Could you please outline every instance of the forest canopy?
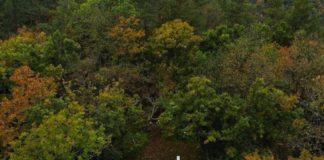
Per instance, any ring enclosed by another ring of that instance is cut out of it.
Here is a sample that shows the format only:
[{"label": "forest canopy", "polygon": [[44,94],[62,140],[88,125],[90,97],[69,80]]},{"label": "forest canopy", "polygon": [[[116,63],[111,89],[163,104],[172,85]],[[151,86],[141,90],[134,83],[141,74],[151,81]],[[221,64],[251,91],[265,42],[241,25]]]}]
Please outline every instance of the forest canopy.
[{"label": "forest canopy", "polygon": [[318,0],[117,0],[1,0],[0,5],[0,159],[9,160],[165,160],[175,159],[177,155],[186,160],[324,160],[324,1]]}]

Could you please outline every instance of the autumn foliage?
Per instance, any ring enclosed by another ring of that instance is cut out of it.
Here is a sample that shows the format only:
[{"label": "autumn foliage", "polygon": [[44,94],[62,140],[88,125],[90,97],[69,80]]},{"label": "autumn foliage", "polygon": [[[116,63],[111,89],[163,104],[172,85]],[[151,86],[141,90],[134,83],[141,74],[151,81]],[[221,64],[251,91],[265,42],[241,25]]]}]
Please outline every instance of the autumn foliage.
[{"label": "autumn foliage", "polygon": [[145,34],[144,30],[138,29],[140,24],[140,20],[134,17],[127,18],[123,17],[120,17],[118,23],[112,27],[108,34],[114,45],[113,50],[113,54],[117,56],[127,55],[128,56],[132,56],[141,53],[144,49],[144,41]]},{"label": "autumn foliage", "polygon": [[10,79],[14,84],[14,86],[12,89],[12,98],[4,98],[1,104],[0,113],[0,141],[2,147],[7,147],[11,141],[17,138],[21,132],[25,129],[24,125],[26,121],[26,118],[23,112],[27,109],[51,96],[55,93],[55,86],[53,78],[45,78],[41,77],[33,72],[29,67],[23,66],[14,71]]},{"label": "autumn foliage", "polygon": [[184,160],[323,160],[324,146],[324,0],[0,0],[0,160],[165,160],[176,159],[177,154]]}]

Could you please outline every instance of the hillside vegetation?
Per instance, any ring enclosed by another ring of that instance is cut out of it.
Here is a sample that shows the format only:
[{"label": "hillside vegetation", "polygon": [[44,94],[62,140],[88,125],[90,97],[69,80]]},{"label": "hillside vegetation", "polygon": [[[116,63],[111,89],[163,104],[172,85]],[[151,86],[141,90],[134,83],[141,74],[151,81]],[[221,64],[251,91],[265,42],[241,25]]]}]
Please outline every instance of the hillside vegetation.
[{"label": "hillside vegetation", "polygon": [[324,0],[318,0],[0,0],[0,159],[7,160],[166,160],[175,159],[178,154],[185,160],[324,160]]}]

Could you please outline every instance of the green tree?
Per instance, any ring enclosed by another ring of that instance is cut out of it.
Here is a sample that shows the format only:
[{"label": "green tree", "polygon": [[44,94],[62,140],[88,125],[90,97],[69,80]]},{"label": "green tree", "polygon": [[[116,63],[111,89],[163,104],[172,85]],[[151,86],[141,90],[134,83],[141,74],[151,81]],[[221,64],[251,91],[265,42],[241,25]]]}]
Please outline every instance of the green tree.
[{"label": "green tree", "polygon": [[0,4],[0,8],[1,10],[0,15],[0,19],[2,20],[0,24],[0,39],[6,38],[11,35],[15,33],[18,28],[24,26],[32,26],[36,24],[41,22],[45,22],[48,18],[48,13],[50,9],[54,7],[56,1],[52,0],[44,0],[46,1],[38,0],[26,0],[22,1],[18,0],[3,0]]},{"label": "green tree", "polygon": [[26,118],[26,126],[30,127],[29,128],[29,129],[33,127],[34,126],[39,126],[42,122],[45,119],[52,114],[55,114],[64,109],[68,107],[68,102],[65,100],[61,98],[50,97],[42,101],[37,103],[24,111],[24,114]]},{"label": "green tree", "polygon": [[308,0],[297,0],[293,2],[293,4],[289,10],[288,21],[294,31],[302,29],[307,31],[308,33],[312,33],[318,31],[319,23],[319,13],[313,2]]},{"label": "green tree", "polygon": [[56,29],[61,31],[65,33],[67,33],[71,32],[72,28],[71,29],[73,22],[73,15],[75,11],[79,8],[80,4],[79,0],[58,0],[57,2],[57,6],[54,13],[55,13],[55,15],[51,23],[52,29]]},{"label": "green tree", "polygon": [[68,38],[63,34],[58,31],[57,31],[53,33],[53,34],[48,40],[45,46],[45,51],[42,62],[46,64],[44,65],[48,65],[51,64],[55,66],[61,66],[68,71],[73,70],[73,66],[77,63],[78,63],[80,52],[80,45],[76,42]]},{"label": "green tree", "polygon": [[264,10],[264,15],[263,22],[268,25],[270,26],[272,35],[272,40],[278,43],[278,44],[286,46],[290,44],[293,39],[293,35],[294,31],[292,29],[292,25],[291,27],[287,20],[288,14],[287,10],[288,10],[289,5],[287,3],[286,5],[284,0],[266,0],[268,1],[264,1],[264,8],[261,10]]},{"label": "green tree", "polygon": [[16,160],[48,159],[56,160],[61,159],[71,160],[74,159],[90,159],[99,155],[104,147],[110,143],[109,137],[105,136],[103,127],[95,128],[93,120],[85,118],[85,112],[83,107],[75,103],[71,103],[68,108],[61,111],[57,114],[51,115],[46,119],[37,127],[32,128],[29,132],[23,133],[18,140],[12,143],[14,146],[14,152],[9,159]]},{"label": "green tree", "polygon": [[33,32],[27,29],[28,28],[23,28],[18,31],[19,34],[1,42],[0,43],[0,55],[1,67],[5,69],[7,74],[10,75],[13,71],[19,67],[26,65],[29,66],[33,69],[37,67],[40,63],[39,61],[42,53],[41,50],[45,43],[47,39],[46,34],[42,32],[41,33]]},{"label": "green tree", "polygon": [[206,64],[204,70],[207,76],[208,75],[213,81],[214,79],[212,78],[217,78],[212,75],[216,75],[219,73],[219,69],[221,68],[220,64],[221,64],[223,57],[227,52],[228,46],[242,36],[245,28],[241,25],[233,25],[232,27],[227,25],[220,25],[212,29],[210,29],[202,34],[202,40],[200,44],[200,49],[205,53],[207,58],[208,57],[204,63]]},{"label": "green tree", "polygon": [[168,21],[172,21],[174,19],[181,19],[189,23],[194,26],[197,30],[201,31],[206,28],[207,25],[213,26],[215,20],[214,17],[207,16],[209,13],[214,15],[213,11],[217,10],[214,3],[210,1],[200,0],[189,0],[185,1],[181,0],[157,0],[153,1],[139,0],[133,0],[138,8],[140,13],[140,17],[144,24],[146,31],[151,31],[160,25]]},{"label": "green tree", "polygon": [[233,158],[242,156],[244,152],[249,152],[258,149],[270,149],[276,156],[279,155],[287,156],[284,149],[293,136],[297,134],[298,129],[303,127],[303,122],[300,118],[301,110],[295,106],[297,99],[295,96],[289,96],[271,86],[266,86],[262,80],[257,80],[250,89],[250,91],[246,99],[232,97],[227,94],[217,95],[215,90],[210,85],[211,81],[203,77],[195,77],[190,79],[186,89],[173,94],[162,102],[166,110],[159,116],[158,125],[163,129],[164,135],[174,137],[179,137],[199,143],[209,156],[221,158]]},{"label": "green tree", "polygon": [[136,9],[130,0],[125,0],[121,1],[105,0],[88,0],[79,2],[77,1],[71,1],[61,0],[58,5],[56,14],[59,15],[52,21],[56,22],[53,25],[55,29],[59,29],[68,35],[74,40],[79,43],[83,47],[82,58],[86,57],[90,57],[96,59],[102,52],[106,52],[105,50],[107,42],[107,32],[108,28],[115,24],[119,16],[129,17],[131,16],[135,16],[138,14]]},{"label": "green tree", "polygon": [[221,26],[217,26],[215,29],[211,29],[204,33],[203,34],[203,39],[201,43],[201,47],[202,51],[207,52],[213,54],[219,54],[218,51],[219,51],[227,45],[233,42],[241,36],[244,30],[244,26],[240,25],[235,25],[231,27],[232,26],[224,25],[219,25]]},{"label": "green tree", "polygon": [[170,137],[179,137],[200,144],[209,158],[216,157],[220,158],[225,155],[226,150],[242,139],[240,135],[244,128],[248,126],[247,120],[243,116],[242,109],[244,101],[238,98],[232,98],[227,94],[217,95],[215,90],[210,85],[211,81],[204,77],[192,77],[186,87],[185,91],[180,91],[172,95],[168,98],[162,100],[162,104],[165,110],[159,117],[158,124],[162,129],[165,136]]},{"label": "green tree", "polygon": [[256,13],[256,8],[255,4],[250,2],[247,0],[220,0],[220,4],[222,9],[223,16],[223,20],[222,21],[227,24],[238,24],[247,25],[252,23],[256,21],[257,20],[255,16],[257,12]]},{"label": "green tree", "polygon": [[96,121],[98,125],[102,125],[105,129],[105,133],[111,135],[112,140],[110,146],[105,148],[106,152],[101,155],[103,159],[112,158],[116,159],[120,159],[135,158],[136,155],[147,141],[147,132],[145,128],[144,113],[141,106],[137,105],[135,99],[128,97],[126,97],[122,91],[116,88],[112,88],[102,91],[95,99],[95,105],[89,107],[91,117]]},{"label": "green tree", "polygon": [[279,21],[285,19],[286,17],[287,12],[285,10],[287,6],[285,6],[284,0],[268,0],[264,2],[265,8],[265,12],[266,16],[265,17],[265,21],[270,24],[270,23],[274,23],[275,21]]},{"label": "green tree", "polygon": [[291,148],[288,146],[294,136],[296,136],[300,130],[304,127],[304,121],[302,117],[302,113],[303,111],[300,107],[296,106],[297,100],[297,96],[290,96],[272,86],[266,86],[264,81],[261,79],[257,79],[251,87],[248,95],[246,100],[247,102],[245,109],[248,120],[249,127],[241,136],[249,140],[248,143],[256,145],[259,149],[270,149],[276,158],[281,159],[287,158],[290,153]]},{"label": "green tree", "polygon": [[283,46],[288,46],[292,43],[293,39],[293,31],[291,27],[286,21],[280,21],[271,26],[272,32],[272,40]]}]

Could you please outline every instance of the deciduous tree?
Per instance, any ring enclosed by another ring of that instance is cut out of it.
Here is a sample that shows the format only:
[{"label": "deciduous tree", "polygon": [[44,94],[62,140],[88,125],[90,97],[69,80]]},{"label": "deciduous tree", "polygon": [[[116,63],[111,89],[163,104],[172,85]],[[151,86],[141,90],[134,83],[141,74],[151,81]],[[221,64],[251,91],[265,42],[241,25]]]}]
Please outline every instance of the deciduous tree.
[{"label": "deciduous tree", "polygon": [[127,18],[123,17],[119,17],[119,22],[111,28],[108,34],[110,40],[111,50],[110,50],[114,56],[115,59],[122,58],[130,60],[137,55],[143,52],[144,48],[144,40],[145,34],[144,30],[143,30],[139,28],[140,22],[140,20],[134,17]]},{"label": "deciduous tree", "polygon": [[35,73],[26,66],[17,69],[9,79],[14,82],[15,85],[12,90],[11,95],[12,98],[4,98],[1,104],[0,111],[0,139],[1,145],[5,150],[10,151],[9,142],[13,141],[19,136],[21,132],[25,131],[26,117],[24,113],[27,109],[51,96],[55,93],[55,86],[54,79],[52,78],[41,77]]},{"label": "deciduous tree", "polygon": [[107,90],[103,90],[94,100],[94,104],[89,108],[91,117],[96,121],[98,125],[102,125],[106,134],[111,135],[112,140],[111,145],[106,147],[105,152],[101,157],[105,159],[108,158],[121,159],[134,158],[146,142],[147,140],[147,132],[145,128],[144,113],[141,106],[137,105],[135,99],[125,96],[123,92],[117,88],[107,88]]},{"label": "deciduous tree", "polygon": [[13,154],[9,158],[13,160],[19,160],[26,159],[24,160],[41,159],[61,159],[70,160],[77,159],[81,160],[90,159],[99,155],[102,151],[102,149],[110,143],[110,137],[105,135],[103,127],[96,128],[92,119],[86,118],[84,108],[73,102],[69,106],[69,107],[61,111],[57,114],[53,114],[46,119],[37,127],[32,128],[30,131],[22,133],[18,140],[13,142],[14,150]]}]

